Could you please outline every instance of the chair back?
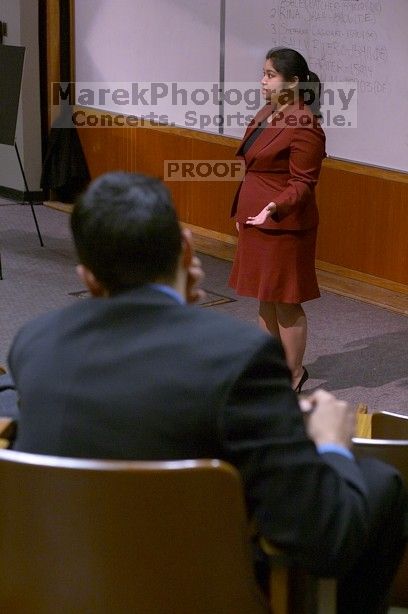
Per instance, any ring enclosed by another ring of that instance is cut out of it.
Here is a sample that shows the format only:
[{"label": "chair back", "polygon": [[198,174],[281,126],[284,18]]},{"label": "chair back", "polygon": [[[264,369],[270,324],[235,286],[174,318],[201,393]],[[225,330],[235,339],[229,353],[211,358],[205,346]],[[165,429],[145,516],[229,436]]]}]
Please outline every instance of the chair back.
[{"label": "chair back", "polygon": [[213,460],[158,462],[88,460],[50,457],[0,449],[0,481],[2,488],[2,504],[0,510],[0,554],[3,565],[0,583],[0,611],[16,614],[76,614],[81,611],[96,614],[261,614],[269,611],[254,579],[247,529],[247,522],[240,478],[236,470],[224,462]]},{"label": "chair back", "polygon": [[377,412],[372,414],[371,419],[371,437],[379,439],[404,439],[408,440],[408,416],[403,415],[391,412],[384,411],[382,412]]}]

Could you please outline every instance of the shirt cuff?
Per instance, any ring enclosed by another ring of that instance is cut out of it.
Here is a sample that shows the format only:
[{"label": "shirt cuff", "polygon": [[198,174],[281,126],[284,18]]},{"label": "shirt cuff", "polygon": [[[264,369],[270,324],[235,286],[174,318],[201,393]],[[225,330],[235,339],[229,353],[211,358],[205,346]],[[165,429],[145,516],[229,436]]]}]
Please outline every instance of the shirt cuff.
[{"label": "shirt cuff", "polygon": [[332,444],[328,443],[326,444],[322,444],[317,446],[317,450],[319,454],[330,453],[336,453],[341,455],[351,460],[355,460],[353,453],[347,448],[337,444]]}]

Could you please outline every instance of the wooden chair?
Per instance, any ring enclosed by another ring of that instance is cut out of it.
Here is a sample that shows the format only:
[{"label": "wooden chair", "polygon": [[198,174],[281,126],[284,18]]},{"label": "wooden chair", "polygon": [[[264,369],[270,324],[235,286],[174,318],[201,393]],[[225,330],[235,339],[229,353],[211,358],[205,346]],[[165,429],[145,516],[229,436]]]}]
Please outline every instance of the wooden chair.
[{"label": "wooden chair", "polygon": [[387,411],[377,412],[371,414],[367,413],[367,406],[362,404],[358,404],[356,414],[357,421],[356,430],[356,436],[362,438],[393,439],[408,439],[408,416]]},{"label": "wooden chair", "polygon": [[356,437],[371,437],[371,414],[368,414],[368,408],[367,404],[359,403],[356,408]]},{"label": "wooden chair", "polygon": [[[383,461],[396,467],[401,474],[408,489],[408,440],[387,439],[375,439],[353,438],[353,452],[358,459],[362,458],[373,457]],[[407,547],[392,587],[390,604],[397,607],[408,608],[408,547]]]},{"label": "wooden chair", "polygon": [[391,412],[383,411],[381,412],[373,413],[371,417],[371,437],[374,439],[403,439],[408,440],[408,416]]},{"label": "wooden chair", "polygon": [[0,480],[2,491],[2,503],[0,513],[0,554],[3,565],[0,583],[0,611],[16,614],[76,614],[80,612],[96,614],[128,614],[132,612],[155,614],[236,614],[263,614],[270,609],[259,591],[254,578],[240,478],[234,468],[220,461],[140,462],[83,460],[52,457],[0,450]]},{"label": "wooden chair", "polygon": [[271,598],[271,608],[272,614],[336,614],[336,608],[337,584],[334,578],[317,578],[305,570],[291,564],[287,557],[262,537],[260,543],[263,550],[270,556],[272,563],[272,570],[269,580],[269,587]]},{"label": "wooden chair", "polygon": [[[302,594],[295,600],[289,598],[284,575],[277,574],[271,585],[273,593],[269,605],[259,590],[254,577],[248,527],[240,477],[233,467],[218,460],[196,460],[157,462],[86,460],[43,456],[0,449],[0,480],[2,491],[2,504],[0,510],[0,554],[4,570],[0,577],[0,611],[16,614],[76,614],[80,612],[96,614],[210,614],[305,614],[334,612],[331,608],[293,609],[292,603],[300,603]],[[282,556],[277,555],[280,568]]]}]

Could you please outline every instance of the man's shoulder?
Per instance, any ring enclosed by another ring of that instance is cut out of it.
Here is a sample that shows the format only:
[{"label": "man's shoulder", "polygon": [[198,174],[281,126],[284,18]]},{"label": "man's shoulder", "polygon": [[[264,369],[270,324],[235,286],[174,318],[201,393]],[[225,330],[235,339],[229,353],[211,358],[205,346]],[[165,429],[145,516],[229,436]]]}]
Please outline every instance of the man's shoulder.
[{"label": "man's shoulder", "polygon": [[77,317],[80,317],[79,314],[85,308],[87,303],[90,303],[91,299],[81,299],[72,304],[40,314],[23,324],[17,332],[12,343],[12,348],[20,342],[26,342],[36,338],[43,339],[51,337],[59,331],[64,324],[71,321]]},{"label": "man's shoulder", "polygon": [[109,323],[114,321],[118,334],[123,336],[128,329],[131,338],[135,338],[146,326],[151,334],[163,335],[168,341],[170,335],[196,346],[220,352],[222,347],[228,348],[228,352],[261,348],[268,343],[277,343],[255,325],[227,314],[218,312],[214,308],[191,305],[181,305],[171,301],[150,304],[146,302],[140,303],[133,301],[131,296],[106,299],[79,299],[74,304],[43,314],[28,322],[18,331],[11,348],[41,347],[71,336],[69,332],[81,330],[85,331],[92,327],[109,327]]}]

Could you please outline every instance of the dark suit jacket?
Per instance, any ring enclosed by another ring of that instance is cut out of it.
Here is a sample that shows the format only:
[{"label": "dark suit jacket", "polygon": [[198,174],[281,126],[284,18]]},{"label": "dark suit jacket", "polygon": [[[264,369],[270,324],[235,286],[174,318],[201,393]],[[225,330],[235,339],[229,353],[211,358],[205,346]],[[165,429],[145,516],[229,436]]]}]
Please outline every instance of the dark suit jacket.
[{"label": "dark suit jacket", "polygon": [[15,385],[9,374],[0,375],[0,417],[4,417],[13,418],[14,420],[18,420],[19,416],[17,401],[17,394],[15,389]]},{"label": "dark suit jacket", "polygon": [[[262,225],[263,229],[306,230],[318,225],[318,212],[316,204],[314,188],[319,176],[322,161],[325,155],[325,134],[307,106],[301,107],[297,104],[291,104],[267,126],[245,154],[246,170],[245,178],[238,190],[233,203],[231,215],[236,215],[237,221],[244,223],[248,216],[257,215],[269,202],[274,201],[277,205],[277,212]],[[249,137],[254,131],[271,113],[271,107],[267,105],[261,109],[248,127],[237,153],[241,157],[243,147]]]},{"label": "dark suit jacket", "polygon": [[222,458],[236,465],[243,478],[249,514],[254,515],[262,533],[294,555],[296,560],[321,573],[337,571],[355,555],[367,530],[367,504],[365,482],[356,463],[337,454],[320,455],[306,435],[302,418],[281,349],[275,340],[254,327],[211,310],[178,304],[174,299],[153,288],[145,287],[110,298],[86,299],[59,311],[47,314],[23,327],[13,343],[9,358],[10,368],[20,396],[21,415],[15,448],[22,451],[65,456],[124,459],[163,459]]}]

